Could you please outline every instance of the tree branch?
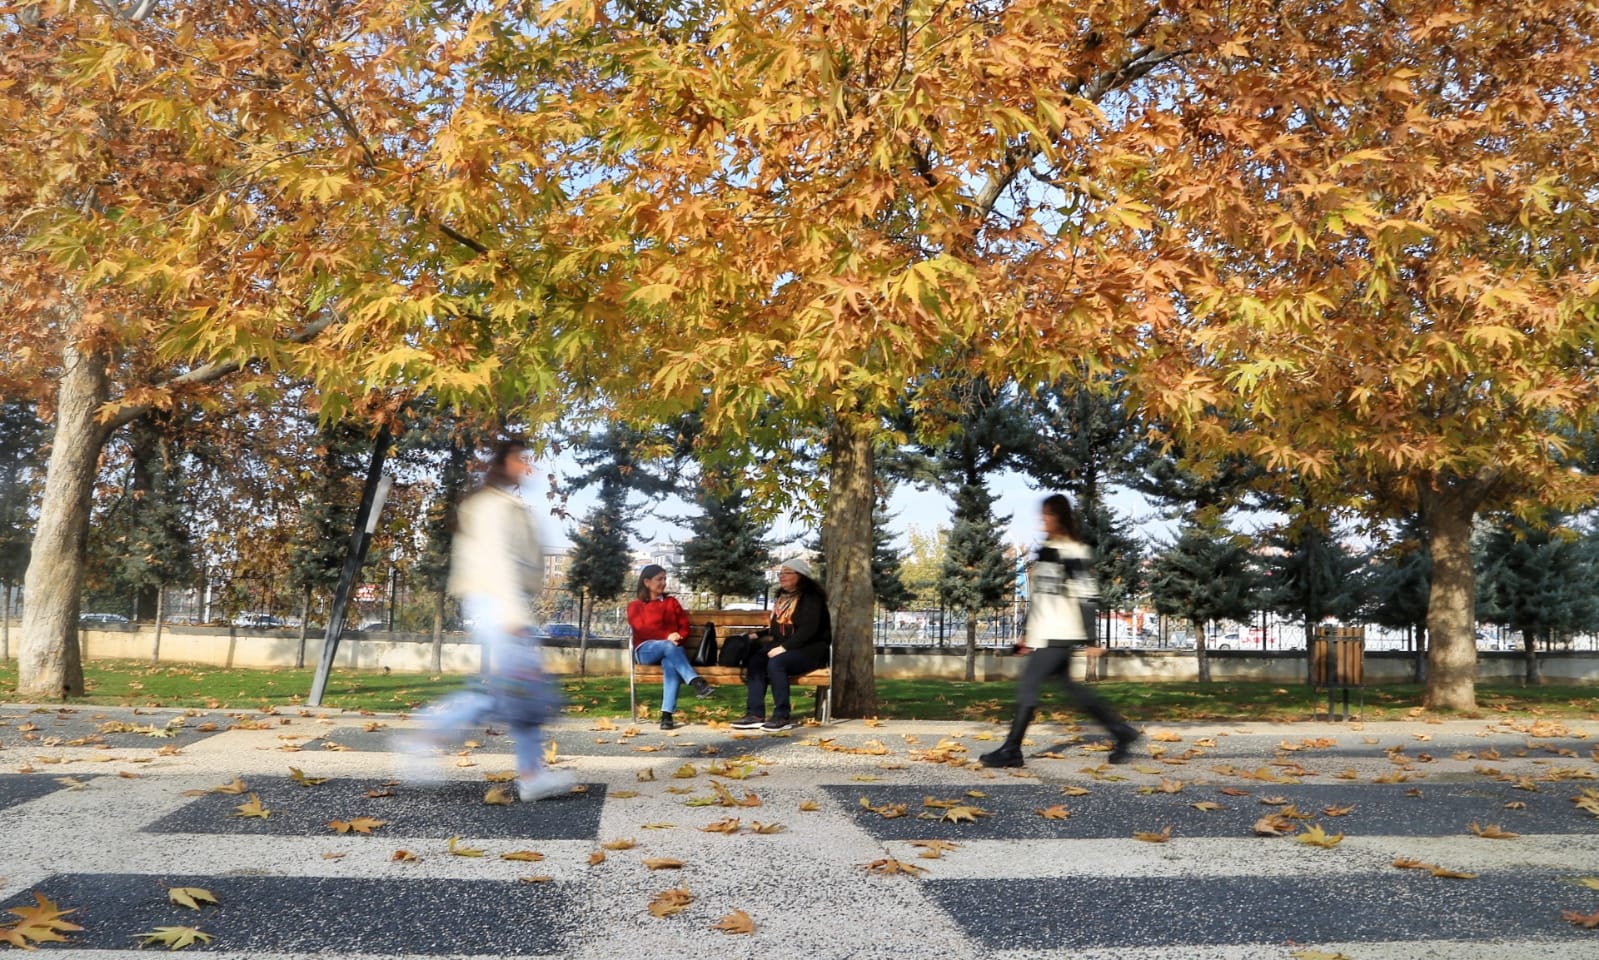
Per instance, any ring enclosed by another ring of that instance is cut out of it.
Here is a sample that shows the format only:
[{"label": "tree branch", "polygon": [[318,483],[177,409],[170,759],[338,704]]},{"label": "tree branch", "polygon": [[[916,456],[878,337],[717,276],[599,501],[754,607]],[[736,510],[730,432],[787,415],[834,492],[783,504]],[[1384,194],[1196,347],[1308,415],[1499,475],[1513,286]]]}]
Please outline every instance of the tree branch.
[{"label": "tree branch", "polygon": [[[212,383],[236,372],[256,358],[251,357],[243,360],[209,363],[174,377],[160,384],[158,388],[167,388]],[[154,403],[142,403],[123,408],[101,426],[108,433],[151,413],[155,408]],[[335,315],[330,311],[325,311],[323,316],[309,323],[287,338],[286,343],[304,343],[313,339],[335,322]]]}]

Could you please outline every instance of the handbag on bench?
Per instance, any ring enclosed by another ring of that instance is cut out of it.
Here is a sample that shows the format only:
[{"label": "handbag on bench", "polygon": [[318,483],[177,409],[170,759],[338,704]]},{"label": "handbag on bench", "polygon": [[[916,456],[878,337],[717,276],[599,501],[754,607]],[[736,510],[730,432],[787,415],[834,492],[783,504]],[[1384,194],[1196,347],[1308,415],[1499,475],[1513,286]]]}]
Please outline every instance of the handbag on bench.
[{"label": "handbag on bench", "polygon": [[718,664],[718,645],[714,623],[707,622],[700,641],[689,657],[690,664],[696,666],[713,666]]}]

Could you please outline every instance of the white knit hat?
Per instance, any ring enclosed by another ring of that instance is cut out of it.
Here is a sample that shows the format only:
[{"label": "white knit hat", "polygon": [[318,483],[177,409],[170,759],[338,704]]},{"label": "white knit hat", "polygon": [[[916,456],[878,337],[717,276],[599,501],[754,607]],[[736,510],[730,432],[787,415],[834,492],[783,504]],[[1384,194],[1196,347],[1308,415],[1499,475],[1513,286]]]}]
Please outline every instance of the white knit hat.
[{"label": "white knit hat", "polygon": [[796,556],[782,561],[779,568],[789,570],[808,578],[813,578],[812,570],[809,564],[805,559]]}]

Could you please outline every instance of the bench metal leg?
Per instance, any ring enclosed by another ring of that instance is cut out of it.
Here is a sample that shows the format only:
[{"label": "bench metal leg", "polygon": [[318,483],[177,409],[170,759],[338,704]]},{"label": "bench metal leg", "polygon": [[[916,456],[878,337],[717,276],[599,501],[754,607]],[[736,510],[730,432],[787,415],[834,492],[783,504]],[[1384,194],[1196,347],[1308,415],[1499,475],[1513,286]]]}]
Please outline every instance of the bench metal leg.
[{"label": "bench metal leg", "polygon": [[636,691],[636,662],[629,652],[629,659],[630,666],[629,673],[630,713],[629,722],[635,722],[637,718]]}]

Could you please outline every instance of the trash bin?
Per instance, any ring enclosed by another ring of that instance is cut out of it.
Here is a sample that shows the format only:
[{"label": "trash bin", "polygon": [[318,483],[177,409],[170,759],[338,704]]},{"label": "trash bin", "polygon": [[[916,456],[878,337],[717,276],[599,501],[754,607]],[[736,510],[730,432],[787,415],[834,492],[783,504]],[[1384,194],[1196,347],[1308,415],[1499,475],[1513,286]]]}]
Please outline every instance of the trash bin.
[{"label": "trash bin", "polygon": [[[1363,711],[1363,677],[1364,627],[1315,627],[1312,632],[1309,648],[1311,679],[1313,694],[1313,718],[1317,716],[1315,691],[1323,689],[1327,690],[1328,704],[1327,715],[1329,720],[1350,718],[1349,700],[1351,689],[1359,690],[1360,707]],[[1337,695],[1342,692],[1342,715],[1336,713]]]}]

